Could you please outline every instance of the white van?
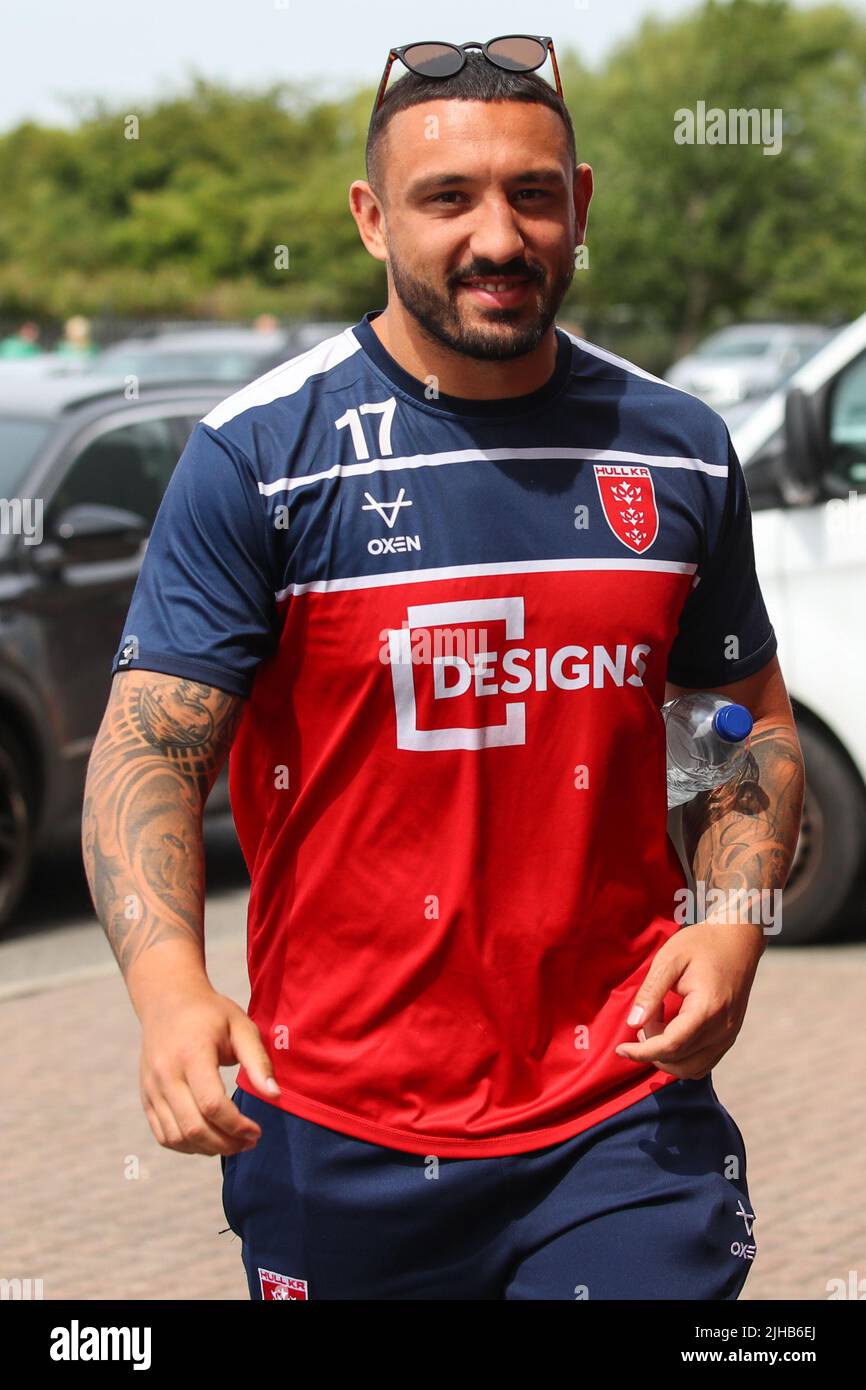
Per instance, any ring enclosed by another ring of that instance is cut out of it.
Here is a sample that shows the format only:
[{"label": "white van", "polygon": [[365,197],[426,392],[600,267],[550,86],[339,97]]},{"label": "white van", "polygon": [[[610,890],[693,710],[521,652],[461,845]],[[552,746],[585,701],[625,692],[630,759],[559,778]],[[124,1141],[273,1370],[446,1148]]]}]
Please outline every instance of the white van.
[{"label": "white van", "polygon": [[838,333],[777,391],[730,431],[750,492],[758,577],[778,639],[778,656],[793,704],[806,765],[806,794],[801,832],[783,903],[781,942],[815,942],[843,925],[866,922],[866,612],[866,313]]}]

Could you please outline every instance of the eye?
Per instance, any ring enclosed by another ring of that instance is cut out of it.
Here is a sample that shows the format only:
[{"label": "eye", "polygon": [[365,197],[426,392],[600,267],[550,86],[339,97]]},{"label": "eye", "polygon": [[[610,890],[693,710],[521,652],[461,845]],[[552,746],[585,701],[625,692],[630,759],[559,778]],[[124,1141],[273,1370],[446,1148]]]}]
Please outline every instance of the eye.
[{"label": "eye", "polygon": [[[537,187],[517,190],[517,196],[530,195],[528,201],[534,201],[539,198],[550,198],[550,191],[544,188]],[[456,200],[465,198],[465,194],[458,190],[449,190],[433,196],[428,201],[435,203],[445,200]],[[454,206],[455,202],[448,202],[443,205]]]}]

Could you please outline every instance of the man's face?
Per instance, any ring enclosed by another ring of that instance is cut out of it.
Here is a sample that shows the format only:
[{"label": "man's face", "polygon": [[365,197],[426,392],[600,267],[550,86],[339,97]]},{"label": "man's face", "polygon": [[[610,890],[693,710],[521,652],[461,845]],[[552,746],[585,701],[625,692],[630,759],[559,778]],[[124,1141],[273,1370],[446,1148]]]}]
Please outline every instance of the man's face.
[{"label": "man's face", "polygon": [[565,127],[556,113],[542,104],[514,102],[436,101],[397,113],[387,129],[383,150],[384,237],[392,287],[404,307],[434,339],[467,356],[485,361],[516,358],[534,350],[553,322],[574,275],[574,247],[581,242],[591,190],[591,171],[583,165],[576,181],[570,164]]}]

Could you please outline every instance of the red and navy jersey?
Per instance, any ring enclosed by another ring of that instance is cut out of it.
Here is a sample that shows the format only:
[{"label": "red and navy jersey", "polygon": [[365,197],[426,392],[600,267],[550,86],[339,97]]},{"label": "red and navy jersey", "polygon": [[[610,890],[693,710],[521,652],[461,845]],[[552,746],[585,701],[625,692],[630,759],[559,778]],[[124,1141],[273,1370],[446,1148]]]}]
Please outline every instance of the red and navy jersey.
[{"label": "red and navy jersey", "polygon": [[408,1152],[454,1157],[519,1153],[569,1137],[675,1079],[668,1073],[615,1056],[633,997],[659,947],[677,930],[675,895],[687,883],[667,830],[664,680],[699,689],[728,684],[761,669],[777,649],[756,576],[747,488],[724,421],[709,407],[614,355],[556,328],[556,367],[546,384],[528,395],[492,401],[447,396],[399,367],[370,326],[377,312],[231,395],[195,425],[157,515],[112,671],[140,668],[180,675],[248,698],[228,763],[233,813],[251,881],[248,923],[249,1009],[272,1059],[284,1109],[341,1132]]}]

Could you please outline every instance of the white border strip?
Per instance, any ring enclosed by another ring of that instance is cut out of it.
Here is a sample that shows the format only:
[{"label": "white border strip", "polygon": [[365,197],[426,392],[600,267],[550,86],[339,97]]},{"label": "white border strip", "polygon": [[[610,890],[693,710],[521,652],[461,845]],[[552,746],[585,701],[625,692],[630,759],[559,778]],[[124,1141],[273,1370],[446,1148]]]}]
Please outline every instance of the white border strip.
[{"label": "white border strip", "polygon": [[216,429],[247,410],[296,393],[313,377],[328,372],[361,350],[361,344],[348,328],[280,364],[223,400],[201,419],[201,423]]},{"label": "white border strip", "polygon": [[694,574],[698,566],[692,563],[647,559],[576,559],[567,557],[534,561],[503,562],[496,564],[473,564],[331,579],[291,585],[275,593],[275,599],[279,602],[286,598],[310,592],[336,592],[398,585],[487,576],[532,573],[551,573],[573,571],[628,571]]},{"label": "white border strip", "polygon": [[338,464],[325,471],[293,478],[283,477],[271,482],[258,481],[259,493],[266,497],[282,491],[290,491],[334,477],[366,476],[375,473],[475,462],[542,461],[576,461],[593,460],[607,464],[632,463],[653,467],[691,470],[727,478],[727,465],[709,464],[697,458],[649,455],[629,451],[554,446],[548,447],[453,450],[388,459],[378,459],[350,464]]},{"label": "white border strip", "polygon": [[668,381],[641,368],[629,360],[608,350],[602,348],[563,329],[572,342],[580,349],[594,356],[631,374],[656,383],[668,389],[688,396],[694,400],[699,400],[693,393],[679,387]]}]

